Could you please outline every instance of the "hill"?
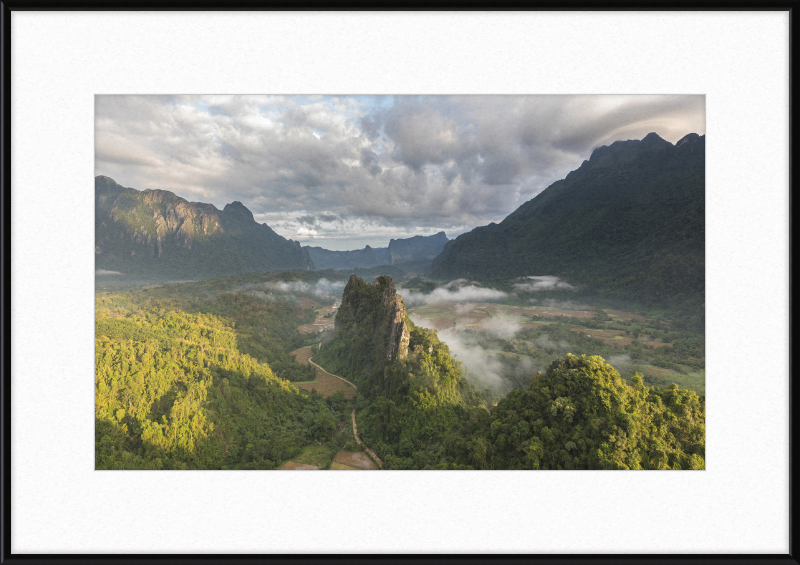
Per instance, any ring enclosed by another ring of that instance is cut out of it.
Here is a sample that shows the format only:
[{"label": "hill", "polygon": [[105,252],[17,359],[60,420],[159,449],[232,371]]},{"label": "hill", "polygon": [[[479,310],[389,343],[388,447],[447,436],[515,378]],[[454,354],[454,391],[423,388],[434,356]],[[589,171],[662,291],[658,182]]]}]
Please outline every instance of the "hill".
[{"label": "hill", "polygon": [[241,202],[232,202],[220,210],[210,204],[190,202],[168,191],[147,189],[142,191],[121,186],[109,177],[99,176],[95,179],[95,261],[97,270],[118,271],[130,277],[169,278],[202,278],[250,272],[282,270],[307,270],[313,267],[307,251],[297,242],[283,238],[266,225],[257,223],[252,214]]},{"label": "hill", "polygon": [[704,302],[705,210],[705,137],[690,133],[673,145],[652,132],[641,140],[620,141],[595,149],[589,160],[516,210],[500,223],[477,228],[449,242],[431,266],[432,275],[441,278],[474,277],[488,278],[539,275],[555,275],[629,300],[646,303],[700,304]]},{"label": "hill", "polygon": [[344,291],[332,338],[325,342],[315,359],[329,370],[356,382],[359,392],[357,404],[360,431],[389,469],[703,469],[705,464],[705,402],[695,393],[672,385],[667,389],[644,386],[641,374],[635,374],[629,384],[599,356],[566,355],[553,361],[546,371],[533,375],[528,388],[515,390],[495,403],[490,391],[478,391],[465,377],[462,365],[456,361],[434,331],[415,326],[407,316],[402,296],[397,295],[391,277],[381,275],[370,285],[353,274]]},{"label": "hill", "polygon": [[449,240],[443,231],[431,236],[418,236],[402,239],[391,239],[388,248],[373,248],[368,245],[362,250],[338,251],[333,251],[317,247],[306,247],[316,269],[324,269],[328,268],[339,269],[366,268],[382,265],[391,265],[432,259],[438,255]]}]

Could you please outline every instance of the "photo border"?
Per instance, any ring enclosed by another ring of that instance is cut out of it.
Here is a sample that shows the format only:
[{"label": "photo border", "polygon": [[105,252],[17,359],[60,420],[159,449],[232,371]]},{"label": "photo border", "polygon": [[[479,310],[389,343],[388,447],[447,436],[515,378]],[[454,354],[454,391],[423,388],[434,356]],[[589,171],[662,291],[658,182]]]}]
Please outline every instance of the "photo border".
[{"label": "photo border", "polygon": [[[12,176],[11,174],[10,159],[12,156],[12,151],[10,143],[6,142],[3,149],[4,163],[3,162],[4,186],[5,190],[3,196],[4,211],[3,218],[4,222],[3,233],[4,238],[3,245],[6,261],[2,264],[8,273],[9,266],[14,267],[9,276],[3,276],[4,282],[11,280],[13,285],[8,293],[8,284],[4,288],[4,305],[6,313],[11,313],[11,316],[2,316],[6,325],[4,328],[4,343],[5,351],[13,353],[16,351],[9,332],[9,320],[20,321],[20,311],[24,310],[26,314],[37,315],[39,314],[36,308],[32,308],[30,303],[23,304],[22,302],[14,303],[14,309],[11,308],[11,299],[15,296],[19,296],[19,293],[29,290],[22,287],[19,282],[19,277],[24,276],[29,276],[37,273],[42,275],[41,265],[32,260],[33,265],[28,265],[20,263],[19,242],[28,235],[23,233],[12,232],[11,220],[13,219],[14,223],[14,229],[20,229],[24,222],[29,216],[27,208],[27,202],[19,199],[41,199],[41,194],[32,196],[28,191],[23,192],[20,186],[26,186],[22,181],[13,188],[13,193],[8,189],[11,185]],[[15,459],[10,459],[10,455],[19,457],[18,446],[9,444],[14,437],[14,431],[11,427],[11,410],[10,399],[16,391],[12,385],[13,378],[18,378],[20,374],[26,372],[28,368],[21,368],[21,364],[24,364],[26,360],[18,358],[14,360],[14,367],[15,371],[21,371],[12,375],[10,371],[11,365],[10,355],[4,355],[4,379],[3,388],[4,394],[3,435],[4,447],[3,451],[4,461],[4,469],[3,478],[4,482],[2,491],[4,496],[3,505],[3,517],[4,521],[3,528],[4,537],[3,556],[7,557],[10,553],[13,541],[11,535],[14,531],[11,524],[11,515],[10,511],[14,504],[14,494],[11,490],[9,480],[12,476],[13,471],[11,465]],[[9,49],[11,45],[10,33],[4,33],[4,48],[5,50],[3,62],[4,66],[3,72],[4,84],[4,105],[3,112],[4,120],[3,135],[8,137],[10,120],[12,116],[12,112],[10,96],[14,93],[13,89],[18,85],[17,80],[21,80],[26,85],[36,85],[36,81],[30,82],[26,82],[27,78],[18,79],[17,74],[19,70],[14,68],[13,75],[8,63],[13,60],[5,58],[9,56]],[[86,276],[79,277],[71,276],[65,276],[64,280],[64,284],[68,285],[77,282],[77,286],[70,289],[67,295],[79,303],[85,302],[85,289],[80,281],[91,280]],[[778,248],[777,253],[773,248],[772,253],[778,257],[773,257],[773,262],[777,262],[775,270],[780,278],[784,272],[788,275],[788,255],[785,265],[782,261],[781,247],[770,242],[760,242],[767,244],[767,247],[774,245]],[[707,112],[707,130],[709,134],[708,138],[710,142],[709,148],[715,145],[714,134],[718,135],[721,131],[719,115],[710,120]],[[15,334],[16,339],[21,339],[21,337],[35,337],[37,329],[41,332],[42,328],[41,325],[32,327],[28,324],[20,331]],[[766,301],[772,303],[781,301],[783,291],[787,290],[791,287],[779,284],[775,285],[766,284],[766,286],[774,292],[782,295],[777,299],[773,296],[771,302],[768,298]],[[17,408],[16,413],[30,413],[40,415],[36,406],[14,404]],[[783,225],[780,215],[780,210],[778,210],[778,216],[767,217],[759,216],[759,220],[767,228],[766,222],[772,222]],[[786,140],[786,147],[782,147],[782,141],[776,142],[776,150],[779,155],[789,155],[788,137]],[[5,8],[3,11],[3,30],[11,30],[11,22],[9,22],[9,14]],[[135,545],[125,547],[120,547],[118,550],[124,553],[138,553],[142,550]],[[714,422],[714,410],[720,406],[712,400],[709,404],[709,411],[710,413],[709,422]],[[487,61],[482,61],[479,53],[475,53],[473,48],[473,54],[476,60],[471,64],[483,65],[483,69],[486,70]],[[68,203],[79,203],[85,199],[85,196],[75,195],[68,195]],[[58,548],[48,547],[39,548],[40,555],[48,553],[59,553]],[[413,551],[413,548],[393,547],[395,548],[388,548],[389,552],[396,552]],[[86,154],[86,148],[79,145],[70,151],[76,154]],[[67,359],[66,366],[78,367],[83,360],[71,360]],[[55,310],[57,316],[69,315],[71,312],[67,307],[66,311],[64,308]],[[494,547],[488,547],[484,550],[493,553],[503,553],[502,548]],[[102,486],[104,486],[106,494],[110,495],[114,492],[113,487],[107,483]],[[120,480],[130,480],[132,473],[119,473]],[[767,190],[771,190],[770,195],[780,195],[780,188],[768,187]],[[120,81],[110,81],[109,89],[120,88]],[[85,268],[85,264],[90,263],[84,260],[78,260],[74,262],[81,268]],[[16,63],[24,59],[17,58],[22,57],[23,53],[15,53],[13,61]],[[706,473],[714,472],[713,467],[714,463],[713,458],[709,457],[709,471]],[[423,82],[420,87],[420,91],[431,91],[425,85],[425,77],[423,77]],[[786,409],[787,422],[791,427],[790,411]],[[629,19],[639,17],[639,14],[625,14]],[[38,88],[48,87],[46,82],[38,82]],[[790,172],[787,168],[787,178],[790,184],[786,186],[787,190],[791,183]],[[80,407],[84,406],[88,403],[84,400],[76,404]],[[789,295],[785,294],[786,306],[790,306],[789,299]],[[13,136],[19,135],[18,130],[9,130]],[[14,40],[15,45],[19,43],[20,37],[15,35]],[[240,477],[237,473],[232,480],[236,481],[241,481]],[[716,102],[711,98],[708,102],[708,106],[712,106]],[[782,347],[776,347],[779,351],[779,356],[784,354]],[[777,320],[782,326],[785,322],[780,316]],[[779,444],[776,449],[782,449],[786,447],[784,444]],[[14,76],[15,83],[10,86],[9,81]],[[88,439],[84,438],[77,441],[85,444]],[[13,142],[18,142],[18,137],[10,137]],[[730,516],[720,516],[719,519],[730,519]],[[788,228],[788,214],[789,210],[787,209],[786,228]],[[787,363],[789,353],[788,348],[785,352]],[[773,555],[773,559],[779,559],[779,553]],[[766,559],[767,555],[763,555],[755,559]],[[796,59],[791,62],[793,70],[796,63]],[[630,478],[631,481],[639,482],[642,479],[637,479]],[[605,561],[605,558],[595,558],[596,561]],[[283,90],[279,88],[272,92],[279,93]],[[124,50],[127,47],[120,46],[116,49]],[[789,535],[793,534],[790,522]],[[11,209],[12,197],[13,195],[14,208]],[[69,37],[70,33],[68,30],[64,36]],[[769,38],[762,38],[765,42],[769,42]],[[23,556],[22,554],[14,555],[15,558]],[[712,434],[717,434],[719,430],[714,430]],[[768,430],[773,430],[775,427],[767,427]],[[525,519],[525,516],[518,516],[519,519]],[[492,38],[496,41],[502,41],[502,39]],[[788,58],[789,47],[787,44],[787,57]],[[299,33],[301,39],[305,36],[301,33]],[[69,517],[62,517],[62,520],[67,520]],[[769,248],[764,251],[769,255]],[[427,16],[425,17],[434,18],[438,16]],[[92,61],[84,61],[88,65]],[[72,416],[71,418],[79,418],[79,416]],[[72,518],[79,519],[80,515]],[[22,324],[18,324],[18,327],[22,328]],[[709,432],[713,429],[709,425]],[[366,31],[367,36],[369,37],[369,31]],[[598,48],[597,53],[603,50]],[[756,39],[751,38],[755,44]],[[75,110],[80,113],[82,109]],[[740,213],[741,209],[734,211]],[[16,233],[12,240],[10,237]],[[20,215],[20,210],[25,213]],[[712,453],[713,445],[709,452]],[[788,492],[789,496],[791,497],[791,491]],[[65,319],[69,323],[69,317]],[[793,442],[791,445],[793,450],[794,445]],[[104,532],[100,529],[100,535]],[[723,550],[717,553],[725,553]],[[64,19],[68,20],[71,18],[67,17]],[[74,186],[69,184],[67,181],[66,185]],[[128,49],[134,46],[127,46]],[[787,73],[790,71],[787,66]],[[298,20],[303,19],[298,16]],[[299,41],[296,37],[294,41]],[[788,372],[788,362],[786,368]],[[61,41],[65,40],[62,36]],[[787,202],[789,202],[787,193]],[[34,287],[38,285],[33,284]],[[20,62],[21,65],[25,64]]]}]

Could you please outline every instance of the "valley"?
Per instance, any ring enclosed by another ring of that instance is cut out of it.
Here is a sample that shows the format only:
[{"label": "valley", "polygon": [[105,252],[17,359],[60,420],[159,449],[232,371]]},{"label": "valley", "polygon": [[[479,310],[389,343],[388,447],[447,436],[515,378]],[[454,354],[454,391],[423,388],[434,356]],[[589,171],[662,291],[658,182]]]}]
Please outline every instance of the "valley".
[{"label": "valley", "polygon": [[[569,352],[578,354],[599,355],[612,360],[616,369],[628,380],[636,371],[642,374],[646,383],[664,386],[672,382],[705,395],[704,364],[697,355],[682,354],[675,350],[674,341],[703,338],[700,333],[675,330],[668,321],[614,309],[603,310],[586,304],[568,304],[564,307],[477,302],[473,303],[441,302],[408,307],[409,316],[415,323],[438,331],[445,343],[470,348],[481,348],[481,355],[498,362],[504,369],[500,372],[516,386],[523,382],[515,372],[515,367],[542,368],[549,355]],[[471,356],[467,350],[467,371]],[[485,371],[485,363],[479,366]],[[496,391],[505,391],[503,386]]]},{"label": "valley", "polygon": [[[704,137],[691,133],[674,145],[652,133],[644,138],[598,147],[580,167],[524,203],[502,220],[448,239],[445,234],[390,239],[388,246],[337,252],[282,237],[237,200],[221,207],[186,200],[168,191],[125,188],[107,176],[96,176],[95,321],[95,465],[97,469],[349,470],[640,469],[705,469]],[[306,227],[334,221],[334,214],[302,217]],[[315,228],[305,227],[296,233],[313,235]]]}]

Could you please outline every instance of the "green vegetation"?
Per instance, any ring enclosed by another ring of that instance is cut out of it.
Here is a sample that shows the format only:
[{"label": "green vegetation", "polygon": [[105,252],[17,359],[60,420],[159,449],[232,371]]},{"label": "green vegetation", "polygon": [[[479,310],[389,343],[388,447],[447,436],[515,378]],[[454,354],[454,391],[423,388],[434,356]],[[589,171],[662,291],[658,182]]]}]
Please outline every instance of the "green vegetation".
[{"label": "green vegetation", "polygon": [[[337,398],[332,402],[293,387],[288,380],[307,380],[314,375],[314,367],[298,365],[287,354],[305,341],[293,328],[315,317],[313,308],[303,309],[290,300],[270,302],[229,289],[238,286],[236,278],[183,285],[165,286],[131,294],[97,296],[96,303],[96,366],[95,379],[96,469],[271,469],[299,453],[305,445],[334,440],[342,423],[349,420],[349,413]],[[281,275],[261,275],[273,281]]]},{"label": "green vegetation", "polygon": [[666,390],[644,386],[640,375],[634,375],[631,385],[626,384],[616,371],[599,357],[578,357],[568,354],[553,363],[547,371],[536,378],[526,390],[513,390],[491,413],[468,425],[458,439],[452,442],[451,452],[479,468],[514,469],[703,469],[705,452],[705,403],[692,391],[681,390],[674,384]]}]

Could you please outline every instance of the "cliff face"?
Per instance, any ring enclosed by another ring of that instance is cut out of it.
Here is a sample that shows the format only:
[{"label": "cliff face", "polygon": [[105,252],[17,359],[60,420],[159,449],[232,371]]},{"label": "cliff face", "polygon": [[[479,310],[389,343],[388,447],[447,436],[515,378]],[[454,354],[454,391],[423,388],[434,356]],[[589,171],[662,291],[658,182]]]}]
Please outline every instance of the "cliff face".
[{"label": "cliff face", "polygon": [[380,276],[370,285],[360,278],[352,274],[343,292],[342,302],[337,312],[334,325],[337,336],[352,340],[359,348],[359,368],[363,374],[372,375],[376,380],[383,376],[383,369],[396,360],[404,359],[408,356],[410,329],[403,300],[396,292],[392,279],[388,276]]},{"label": "cliff face", "polygon": [[297,242],[283,238],[266,225],[257,223],[252,214],[241,202],[229,203],[221,211],[211,204],[190,202],[166,190],[139,190],[123,187],[108,177],[98,176],[95,180],[96,204],[96,228],[95,255],[97,268],[122,272],[127,275],[154,277],[188,277],[217,276],[249,272],[289,269],[309,269],[313,267],[308,252]]}]

